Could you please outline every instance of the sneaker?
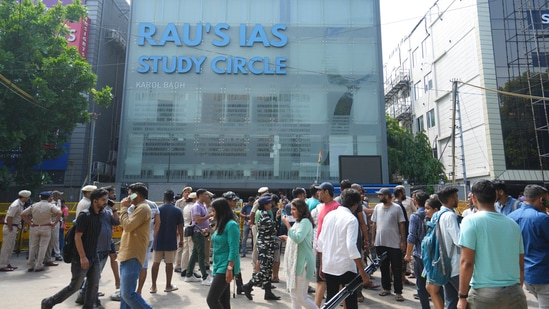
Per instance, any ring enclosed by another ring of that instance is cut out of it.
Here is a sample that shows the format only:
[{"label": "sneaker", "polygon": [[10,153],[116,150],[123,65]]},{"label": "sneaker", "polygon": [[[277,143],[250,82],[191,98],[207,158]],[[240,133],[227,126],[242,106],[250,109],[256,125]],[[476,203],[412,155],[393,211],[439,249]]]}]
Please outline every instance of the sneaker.
[{"label": "sneaker", "polygon": [[184,282],[198,282],[203,281],[199,278],[197,278],[193,276],[189,277],[185,277]]},{"label": "sneaker", "polygon": [[48,302],[48,298],[44,298],[41,302],[41,309],[50,309],[54,307]]},{"label": "sneaker", "polygon": [[77,295],[77,297],[75,301],[75,303],[82,305],[84,304],[84,301],[85,295],[79,292]]},{"label": "sneaker", "polygon": [[196,278],[201,279],[202,277],[202,276],[196,273],[193,273],[193,276]]},{"label": "sneaker", "polygon": [[120,291],[118,290],[116,291],[111,296],[110,294],[110,299],[114,301],[120,301]]},{"label": "sneaker", "polygon": [[210,286],[212,282],[211,276],[209,276],[205,279],[202,279],[202,280],[201,284],[206,286]]}]

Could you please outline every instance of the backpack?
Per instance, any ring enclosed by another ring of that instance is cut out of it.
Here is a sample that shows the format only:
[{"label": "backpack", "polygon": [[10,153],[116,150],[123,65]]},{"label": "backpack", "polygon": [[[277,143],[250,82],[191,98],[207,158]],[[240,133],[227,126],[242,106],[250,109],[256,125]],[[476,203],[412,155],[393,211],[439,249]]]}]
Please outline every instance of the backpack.
[{"label": "backpack", "polygon": [[451,273],[451,257],[453,254],[453,248],[448,256],[443,248],[445,248],[444,239],[441,235],[441,230],[439,225],[437,224],[442,214],[450,210],[441,210],[432,217],[430,222],[427,222],[427,232],[421,244],[422,253],[422,257],[424,265],[424,272],[426,272],[429,283],[440,286],[444,285],[450,281]]},{"label": "backpack", "polygon": [[71,263],[74,250],[75,250],[75,243],[74,239],[75,235],[76,225],[75,223],[68,231],[65,236],[64,239],[64,243],[62,255],[63,255],[63,261],[66,263]]},{"label": "backpack", "polygon": [[[72,259],[73,256],[76,249],[74,238],[75,238],[76,225],[76,221],[75,221],[72,227],[69,229],[65,235],[64,240],[63,253],[62,251],[63,261],[66,263],[71,263]],[[85,215],[90,215],[90,214],[89,210],[82,210],[81,212],[87,214]]]}]

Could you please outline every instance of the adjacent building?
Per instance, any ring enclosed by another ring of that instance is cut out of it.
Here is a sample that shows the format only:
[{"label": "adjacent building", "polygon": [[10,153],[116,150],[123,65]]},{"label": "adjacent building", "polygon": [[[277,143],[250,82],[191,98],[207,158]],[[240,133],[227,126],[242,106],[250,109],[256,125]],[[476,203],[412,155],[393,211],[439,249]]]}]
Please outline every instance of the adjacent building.
[{"label": "adjacent building", "polygon": [[[505,180],[511,186],[516,185],[515,195],[525,183],[546,182],[549,151],[548,130],[549,119],[544,99],[548,82],[547,72],[549,40],[549,1],[505,0],[488,1],[466,0],[460,1],[440,0],[435,2],[416,26],[391,52],[389,59],[384,66],[386,112],[415,133],[422,131],[429,137],[434,155],[442,161],[446,168],[448,179],[462,183],[485,178]],[[493,90],[506,91],[525,95],[520,97]],[[453,88],[453,81],[457,81],[456,92]],[[457,149],[452,157],[452,144]],[[456,130],[452,133],[453,117]]]}]

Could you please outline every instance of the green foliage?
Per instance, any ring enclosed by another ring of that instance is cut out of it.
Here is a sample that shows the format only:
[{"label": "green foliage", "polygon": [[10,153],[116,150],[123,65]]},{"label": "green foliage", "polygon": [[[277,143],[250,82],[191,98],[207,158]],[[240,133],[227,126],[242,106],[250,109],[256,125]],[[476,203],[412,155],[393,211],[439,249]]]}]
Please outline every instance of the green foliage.
[{"label": "green foliage", "polygon": [[[86,16],[86,9],[79,0],[67,6],[57,5],[49,9],[40,1],[23,0],[21,4],[14,0],[2,0],[0,4],[0,73],[4,78],[0,87],[0,161],[5,163],[0,169],[0,187],[9,185],[12,180],[19,186],[32,189],[49,180],[41,172],[33,169],[45,159],[57,158],[64,150],[59,147],[67,142],[77,124],[89,121],[88,107],[90,98],[107,107],[112,98],[110,86],[99,90],[94,89],[97,79],[89,63],[80,56],[76,48],[67,46],[68,28],[64,25],[67,20],[76,21]],[[11,177],[6,176],[9,169]],[[58,147],[47,147],[53,145]]]},{"label": "green foliage", "polygon": [[[540,169],[539,164],[532,112],[532,107],[530,99],[504,95],[499,95],[502,103],[500,109],[506,164],[507,169]],[[523,75],[508,81],[502,90],[519,94],[539,96],[543,96],[540,80],[548,81],[547,73],[531,78],[530,85],[526,73]],[[548,90],[549,84],[546,82],[543,87]],[[540,111],[539,115],[543,115],[543,111]]]},{"label": "green foliage", "polygon": [[[415,135],[405,130],[399,125],[398,120],[386,116],[387,130],[387,143],[388,153],[389,171],[392,176],[400,175],[403,179],[407,179],[409,183],[413,183],[416,185],[422,185],[437,184],[442,174],[444,175],[444,167],[440,161],[432,156],[432,150],[429,143],[428,137],[422,132]],[[392,182],[397,182],[397,179],[391,179]]]}]

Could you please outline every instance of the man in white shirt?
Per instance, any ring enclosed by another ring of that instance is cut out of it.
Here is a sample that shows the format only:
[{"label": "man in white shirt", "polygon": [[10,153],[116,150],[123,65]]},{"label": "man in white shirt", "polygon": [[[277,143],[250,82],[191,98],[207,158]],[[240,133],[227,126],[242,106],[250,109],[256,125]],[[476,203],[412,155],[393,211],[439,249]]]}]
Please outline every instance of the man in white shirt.
[{"label": "man in white shirt", "polygon": [[451,275],[450,282],[444,285],[444,292],[447,309],[457,309],[458,297],[461,249],[459,242],[460,228],[458,222],[457,214],[454,212],[459,200],[458,195],[458,189],[453,187],[447,187],[437,192],[437,196],[442,204],[440,211],[443,212],[440,216],[438,223],[440,225],[442,236],[444,240],[445,247],[441,249],[445,250],[447,256],[451,257]]},{"label": "man in white shirt", "polygon": [[82,198],[77,205],[76,210],[76,214],[75,218],[78,218],[79,213],[83,210],[86,210],[90,208],[91,202],[90,198],[91,192],[98,188],[97,187],[93,185],[86,185],[81,189],[83,197]]},{"label": "man in white shirt", "polygon": [[[324,219],[323,227],[318,238],[317,249],[321,258],[320,267],[320,276],[325,279],[327,288],[327,302],[338,293],[340,285],[344,286],[352,281],[357,276],[357,270],[361,277],[363,284],[368,284],[369,278],[362,267],[361,259],[361,255],[356,245],[358,234],[358,228],[359,224],[357,218],[352,214],[361,203],[361,198],[359,192],[353,189],[345,189],[341,196],[343,206],[340,206],[336,209],[328,213]],[[354,309],[358,308],[357,295],[356,291],[346,299],[346,309]]]}]

